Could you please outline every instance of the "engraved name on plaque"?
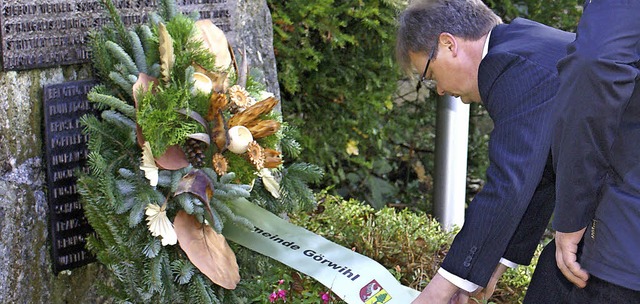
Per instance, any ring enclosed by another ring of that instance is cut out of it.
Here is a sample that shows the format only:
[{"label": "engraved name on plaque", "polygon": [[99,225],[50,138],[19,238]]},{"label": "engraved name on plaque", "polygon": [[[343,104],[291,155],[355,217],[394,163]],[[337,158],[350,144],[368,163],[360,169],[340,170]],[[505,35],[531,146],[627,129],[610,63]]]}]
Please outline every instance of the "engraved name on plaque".
[{"label": "engraved name on plaque", "polygon": [[[1,0],[0,17],[2,45],[2,65],[5,70],[21,70],[89,62],[90,56],[87,34],[92,30],[98,29],[110,21],[101,0],[54,0],[50,1],[32,0]],[[177,9],[186,14],[197,12],[201,19],[210,19],[224,31],[229,40],[233,45],[235,37],[232,27],[238,0],[176,0]],[[148,13],[157,10],[159,0],[113,0],[114,5],[120,14],[124,23],[129,27],[147,23]]]},{"label": "engraved name on plaque", "polygon": [[79,200],[76,183],[78,172],[88,172],[87,160],[88,150],[87,146],[88,136],[83,134],[80,119],[84,114],[94,114],[98,112],[88,100],[87,95],[91,88],[97,84],[95,81],[85,80],[45,86],[43,92],[46,158],[50,232],[52,242],[53,266],[55,273],[81,266],[94,261],[94,257],[85,249],[86,237],[93,231],[86,218]]}]

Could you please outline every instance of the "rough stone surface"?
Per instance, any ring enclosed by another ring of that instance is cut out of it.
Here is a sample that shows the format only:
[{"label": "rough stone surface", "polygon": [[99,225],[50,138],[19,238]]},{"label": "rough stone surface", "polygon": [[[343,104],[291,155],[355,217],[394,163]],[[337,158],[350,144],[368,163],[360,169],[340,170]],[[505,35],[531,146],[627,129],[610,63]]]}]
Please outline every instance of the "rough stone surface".
[{"label": "rough stone surface", "polygon": [[[43,134],[42,89],[45,85],[92,78],[90,67],[86,65],[71,66],[27,71],[0,71],[0,266],[0,303],[95,303],[108,302],[108,298],[101,298],[96,291],[97,282],[105,280],[108,274],[96,263],[56,275],[52,272],[51,243],[48,234],[48,206],[46,193]],[[238,0],[238,17],[235,25],[239,34],[237,48],[245,47],[250,66],[259,70],[268,89],[279,97],[275,59],[273,54],[271,18],[265,0]]]},{"label": "rough stone surface", "polygon": [[[257,79],[266,84],[269,92],[274,93],[277,98],[280,99],[279,85],[277,79],[277,72],[275,56],[273,50],[273,36],[271,15],[265,0],[238,0],[238,11],[241,16],[236,19],[235,29],[238,34],[239,42],[234,48],[240,50],[244,49],[247,55],[249,69],[255,69],[253,75],[262,77]],[[276,109],[280,110],[280,104]]]}]

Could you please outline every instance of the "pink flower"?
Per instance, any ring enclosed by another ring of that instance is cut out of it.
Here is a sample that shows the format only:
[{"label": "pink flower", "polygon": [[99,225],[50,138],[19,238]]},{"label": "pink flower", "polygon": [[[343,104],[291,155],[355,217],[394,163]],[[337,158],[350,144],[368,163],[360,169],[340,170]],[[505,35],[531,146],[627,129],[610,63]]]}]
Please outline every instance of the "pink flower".
[{"label": "pink flower", "polygon": [[278,289],[277,294],[278,297],[282,299],[284,300],[282,301],[286,301],[286,295],[287,291],[282,289]]},{"label": "pink flower", "polygon": [[277,292],[273,292],[269,297],[269,301],[272,303],[273,303],[277,300],[278,296],[276,293]]},{"label": "pink flower", "polygon": [[280,285],[284,283],[284,280],[282,279],[278,281],[278,285]]},{"label": "pink flower", "polygon": [[323,304],[325,304],[329,303],[329,302],[331,298],[328,292],[320,292],[320,296],[323,302]]}]

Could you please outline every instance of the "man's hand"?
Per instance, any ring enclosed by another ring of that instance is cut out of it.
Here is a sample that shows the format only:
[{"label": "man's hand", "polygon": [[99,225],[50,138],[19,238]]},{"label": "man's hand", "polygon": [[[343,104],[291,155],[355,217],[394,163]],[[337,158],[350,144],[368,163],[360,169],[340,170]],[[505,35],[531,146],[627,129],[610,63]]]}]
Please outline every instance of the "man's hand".
[{"label": "man's hand", "polygon": [[559,268],[565,277],[579,288],[585,288],[589,275],[580,265],[577,261],[577,255],[578,245],[582,238],[587,227],[575,232],[569,233],[556,232],[555,240],[556,244],[556,261]]},{"label": "man's hand", "polygon": [[488,283],[486,288],[482,288],[472,294],[473,298],[480,300],[487,300],[491,297],[495,290],[497,283],[503,274],[508,268],[507,266],[499,262]]},{"label": "man's hand", "polygon": [[431,281],[420,294],[411,304],[449,304],[455,294],[459,291],[458,287],[447,280],[439,274],[436,274]]}]

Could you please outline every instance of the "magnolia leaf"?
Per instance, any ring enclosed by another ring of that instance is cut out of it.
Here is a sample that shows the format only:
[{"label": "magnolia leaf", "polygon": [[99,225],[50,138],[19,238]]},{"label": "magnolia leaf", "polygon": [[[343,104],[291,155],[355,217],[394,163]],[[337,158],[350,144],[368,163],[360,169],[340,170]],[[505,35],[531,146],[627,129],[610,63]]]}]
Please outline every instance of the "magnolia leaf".
[{"label": "magnolia leaf", "polygon": [[154,187],[157,185],[159,176],[158,172],[158,168],[156,165],[151,149],[149,142],[144,142],[142,149],[142,163],[140,169],[144,171],[145,177],[150,181],[150,185]]},{"label": "magnolia leaf", "polygon": [[189,172],[179,181],[177,189],[174,196],[184,193],[189,193],[197,197],[203,204],[208,213],[207,220],[213,221],[213,213],[209,204],[214,192],[214,185],[212,180],[207,174],[200,170],[196,169]]},{"label": "magnolia leaf", "polygon": [[[164,154],[159,157],[155,158],[155,163],[159,168],[167,170],[178,170],[186,167],[190,165],[185,153],[179,146],[175,145],[168,147]],[[136,135],[139,146],[144,149],[143,147],[146,142],[142,133],[142,128],[136,123]]]},{"label": "magnolia leaf", "polygon": [[188,135],[188,138],[194,139],[205,143],[208,145],[210,145],[210,138],[208,134],[206,133],[195,133]]},{"label": "magnolia leaf", "polygon": [[204,117],[203,117],[198,113],[192,110],[186,109],[178,109],[177,112],[191,118],[195,120],[202,125],[205,129],[207,133],[209,133],[209,129],[208,124]]},{"label": "magnolia leaf", "polygon": [[209,51],[209,52],[215,56],[215,63],[217,68],[221,70],[227,70],[232,62],[232,57],[227,39],[223,31],[219,28],[209,19],[202,19],[195,22],[195,26],[199,31],[197,37]]},{"label": "magnolia leaf", "polygon": [[180,210],[177,214],[174,220],[174,228],[176,232],[179,244],[186,254],[191,262],[195,266],[214,283],[226,289],[235,289],[240,279],[239,269],[235,255],[227,243],[223,235],[217,233],[209,226],[198,222],[195,216],[187,214],[184,210]]},{"label": "magnolia leaf", "polygon": [[[137,80],[132,86],[132,90],[134,94],[134,103],[136,110],[138,107],[138,98],[137,100],[138,95],[146,93],[152,86],[157,88],[158,79],[144,73],[139,73]],[[154,93],[154,91],[151,92]]]},{"label": "magnolia leaf", "polygon": [[163,81],[168,84],[170,80],[170,72],[174,65],[175,57],[173,46],[173,40],[167,30],[165,25],[162,23],[158,23],[158,34],[159,50],[161,69],[161,73]]},{"label": "magnolia leaf", "polygon": [[168,147],[164,154],[156,158],[156,163],[160,168],[168,170],[178,170],[186,167],[190,164],[183,150],[177,145],[173,145]]},{"label": "magnolia leaf", "polygon": [[136,123],[136,136],[138,145],[142,148],[145,142],[145,141],[141,126],[140,125]]},{"label": "magnolia leaf", "polygon": [[196,169],[191,171],[184,176],[179,182],[177,189],[174,195],[178,195],[184,193],[190,193],[196,196],[203,204],[208,205],[210,200],[213,195],[214,189],[214,185],[211,179],[207,174],[200,170]]}]

